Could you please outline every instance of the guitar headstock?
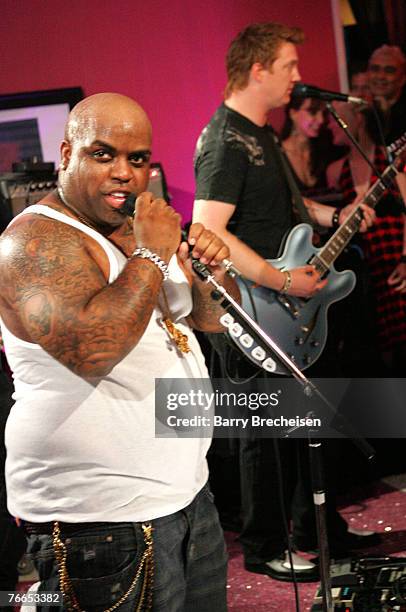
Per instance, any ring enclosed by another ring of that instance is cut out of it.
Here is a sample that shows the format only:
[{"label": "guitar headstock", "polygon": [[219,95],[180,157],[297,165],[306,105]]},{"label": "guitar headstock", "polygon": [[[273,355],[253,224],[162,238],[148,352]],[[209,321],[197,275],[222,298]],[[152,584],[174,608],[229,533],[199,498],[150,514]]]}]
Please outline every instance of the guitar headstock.
[{"label": "guitar headstock", "polygon": [[406,160],[406,131],[402,136],[388,146],[387,149],[388,154],[391,154],[395,156],[394,164],[398,169]]}]

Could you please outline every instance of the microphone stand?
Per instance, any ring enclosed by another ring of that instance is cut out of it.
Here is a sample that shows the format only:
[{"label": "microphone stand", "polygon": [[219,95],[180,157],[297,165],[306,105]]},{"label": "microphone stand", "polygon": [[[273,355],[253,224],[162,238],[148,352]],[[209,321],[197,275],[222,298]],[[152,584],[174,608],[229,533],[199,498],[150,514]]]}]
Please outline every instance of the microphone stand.
[{"label": "microphone stand", "polygon": [[376,175],[386,186],[386,187],[390,187],[391,185],[390,181],[386,181],[386,177],[383,177],[382,173],[377,169],[373,163],[368,157],[352,134],[343,118],[338,115],[331,102],[326,102],[326,106],[334,118],[336,122],[340,127],[346,134],[349,139],[354,145],[360,154]]},{"label": "microphone stand", "polygon": [[[370,159],[367,156],[349,129],[348,126],[341,116],[340,117],[330,102],[326,102],[326,106],[334,118],[336,122],[340,127],[346,134],[349,139],[354,145],[363,158],[371,168],[372,170],[387,188],[391,188],[391,180],[389,179],[377,169]],[[395,196],[401,206],[405,215],[406,213],[406,205],[402,198],[403,197]],[[391,166],[393,162],[389,160]]]},{"label": "microphone stand", "polygon": [[[220,304],[226,311],[231,312],[233,317],[244,327],[248,327],[251,335],[258,344],[276,356],[302,386],[305,398],[316,396],[328,407],[330,414],[334,415],[336,423],[336,428],[346,434],[369,460],[375,455],[374,449],[364,440],[358,437],[351,426],[342,416],[338,415],[333,405],[309,379],[300,371],[296,365],[244,310],[215,278],[207,266],[195,258],[191,258],[193,269],[199,277],[214,286],[212,297],[217,301],[222,300]],[[312,438],[308,430],[308,440],[314,505],[315,505],[316,522],[319,550],[319,567],[322,595],[322,606],[323,612],[334,612],[334,606],[332,596],[330,573],[330,563],[327,531],[325,502],[326,496],[321,453],[321,440]],[[288,430],[287,436],[298,428],[293,427]],[[311,410],[308,415],[313,415]]]}]

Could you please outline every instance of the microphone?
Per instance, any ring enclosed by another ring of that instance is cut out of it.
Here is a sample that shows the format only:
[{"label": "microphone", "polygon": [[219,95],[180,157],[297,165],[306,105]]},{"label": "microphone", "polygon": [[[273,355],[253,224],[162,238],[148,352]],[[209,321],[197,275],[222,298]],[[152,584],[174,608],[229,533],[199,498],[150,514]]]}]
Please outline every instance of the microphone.
[{"label": "microphone", "polygon": [[[235,267],[231,260],[224,258],[220,263],[221,266],[225,268],[227,274],[232,278],[238,277],[242,276],[241,272]],[[192,256],[191,255],[192,265],[194,267],[195,271],[199,272],[196,268],[197,265],[199,268],[207,270],[207,275],[211,273],[208,267],[197,259]],[[187,231],[183,229],[181,233],[182,239],[183,241],[187,242],[188,244],[189,254],[191,254],[193,250],[193,246],[188,243],[188,237]]]},{"label": "microphone", "polygon": [[301,98],[308,97],[329,101],[337,100],[338,101],[349,102],[360,105],[369,105],[364,99],[347,94],[321,89],[315,86],[302,83],[296,83],[292,92],[292,97],[297,97]]},{"label": "microphone", "polygon": [[[136,195],[132,193],[126,197],[123,205],[120,210],[121,214],[129,216],[134,216],[135,210]],[[237,276],[242,276],[241,272],[238,270],[230,260],[226,258],[222,260],[221,265],[225,268],[226,272],[231,278],[235,278]],[[192,257],[192,262],[198,264],[201,269],[206,268],[207,272],[206,277],[211,273],[207,267],[198,260]],[[188,242],[188,235],[186,231],[182,229],[182,240]],[[191,253],[193,249],[193,246],[188,244],[189,249],[189,253]]]},{"label": "microphone", "polygon": [[134,216],[135,212],[135,207],[136,195],[132,193],[130,193],[125,199],[123,206],[119,209],[119,212],[124,215],[129,216]]}]

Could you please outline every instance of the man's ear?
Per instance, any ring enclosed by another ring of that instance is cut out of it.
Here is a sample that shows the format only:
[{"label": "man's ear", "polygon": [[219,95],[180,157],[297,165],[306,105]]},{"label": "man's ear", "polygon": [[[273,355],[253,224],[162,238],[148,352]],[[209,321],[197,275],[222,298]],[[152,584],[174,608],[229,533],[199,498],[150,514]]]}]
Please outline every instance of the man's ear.
[{"label": "man's ear", "polygon": [[252,79],[258,82],[262,82],[263,74],[265,69],[262,63],[258,62],[255,62],[251,67],[250,71],[250,75]]},{"label": "man's ear", "polygon": [[60,169],[65,171],[69,163],[71,156],[71,144],[68,140],[63,140],[60,148],[61,156]]}]

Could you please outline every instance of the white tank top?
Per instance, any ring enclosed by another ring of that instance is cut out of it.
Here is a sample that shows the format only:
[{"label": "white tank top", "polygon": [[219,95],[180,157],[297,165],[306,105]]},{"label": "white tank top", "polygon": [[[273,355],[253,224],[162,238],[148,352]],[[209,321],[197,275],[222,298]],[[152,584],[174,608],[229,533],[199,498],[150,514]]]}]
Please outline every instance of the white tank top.
[{"label": "white tank top", "polygon": [[[188,335],[191,352],[183,355],[178,352],[162,323],[162,314],[159,308],[154,309],[149,324],[137,346],[101,381],[93,384],[74,374],[37,345],[17,338],[1,323],[7,359],[13,372],[15,386],[14,403],[6,427],[6,444],[7,450],[6,473],[9,509],[11,514],[32,522],[63,521],[67,522],[128,521],[143,521],[170,514],[188,505],[207,480],[208,470],[205,458],[211,439],[171,438],[155,438],[154,390],[156,378],[205,378],[209,386],[207,370],[197,340],[185,320],[192,307],[191,290],[174,256],[170,263],[170,279],[164,283],[170,310],[179,328]],[[71,225],[95,239],[105,251],[110,263],[109,282],[113,282],[126,263],[126,258],[115,246],[91,228],[44,205],[32,205],[20,214],[38,213]]]}]

